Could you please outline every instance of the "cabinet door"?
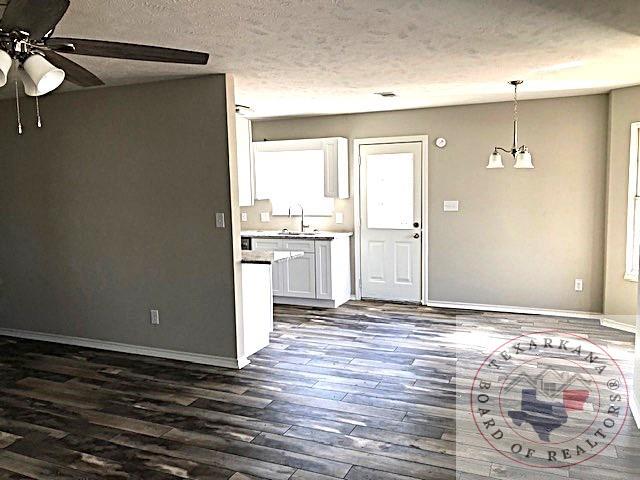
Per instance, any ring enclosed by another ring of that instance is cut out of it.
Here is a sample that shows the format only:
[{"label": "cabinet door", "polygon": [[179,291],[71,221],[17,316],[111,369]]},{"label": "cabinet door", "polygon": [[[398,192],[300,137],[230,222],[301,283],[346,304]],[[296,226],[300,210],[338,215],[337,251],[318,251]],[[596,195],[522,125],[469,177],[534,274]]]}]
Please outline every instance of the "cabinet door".
[{"label": "cabinet door", "polygon": [[283,249],[287,251],[295,251],[309,253],[315,253],[315,240],[288,240],[288,239],[283,242],[284,247]]},{"label": "cabinet door", "polygon": [[[272,264],[272,287],[274,296],[284,296],[284,271],[287,261],[280,261]],[[267,250],[271,251],[283,249],[283,241],[279,239],[254,239],[252,241],[253,250]]]},{"label": "cabinet door", "polygon": [[252,206],[254,203],[254,182],[253,175],[254,175],[251,132],[251,122],[245,118],[236,115],[237,162],[238,178],[239,206]]},{"label": "cabinet door", "polygon": [[307,298],[316,298],[315,271],[315,254],[311,253],[306,253],[302,256],[290,259],[285,262],[281,262],[284,266],[284,296]]},{"label": "cabinet door", "polygon": [[331,241],[315,241],[315,259],[316,281],[316,299],[332,299],[331,266]]},{"label": "cabinet door", "polygon": [[337,137],[324,140],[323,146],[325,162],[324,164],[325,182],[325,197],[342,198],[349,198],[348,171],[348,143],[347,138]]}]

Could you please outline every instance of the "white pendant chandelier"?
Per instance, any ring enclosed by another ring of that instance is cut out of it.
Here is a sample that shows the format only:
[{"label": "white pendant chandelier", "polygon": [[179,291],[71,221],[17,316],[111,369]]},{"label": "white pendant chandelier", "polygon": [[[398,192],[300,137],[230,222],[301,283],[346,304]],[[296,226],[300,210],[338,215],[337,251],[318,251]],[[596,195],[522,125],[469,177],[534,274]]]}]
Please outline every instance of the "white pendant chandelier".
[{"label": "white pendant chandelier", "polygon": [[490,169],[505,168],[499,150],[510,154],[515,158],[514,168],[521,169],[533,169],[532,157],[525,144],[518,147],[518,101],[517,92],[518,86],[522,84],[523,80],[515,80],[508,83],[514,86],[514,102],[513,137],[513,141],[511,149],[496,146],[491,154],[486,168]]}]

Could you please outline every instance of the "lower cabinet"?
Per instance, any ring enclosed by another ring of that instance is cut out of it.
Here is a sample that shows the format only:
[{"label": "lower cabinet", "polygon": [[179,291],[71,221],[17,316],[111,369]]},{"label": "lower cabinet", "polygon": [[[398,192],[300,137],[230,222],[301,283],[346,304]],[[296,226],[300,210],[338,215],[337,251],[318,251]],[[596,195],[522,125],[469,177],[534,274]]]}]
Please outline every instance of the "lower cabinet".
[{"label": "lower cabinet", "polygon": [[331,276],[332,272],[331,265],[331,242],[325,242],[317,241],[315,244],[315,267],[316,289],[316,298],[329,300],[332,299],[332,287]]},{"label": "lower cabinet", "polygon": [[322,306],[335,307],[349,300],[351,292],[351,280],[349,250],[349,237],[339,237],[332,240],[310,240],[266,239],[254,238],[252,247],[257,250],[279,250],[304,252],[304,255],[284,261],[273,264],[272,278],[274,299],[275,303],[283,303],[314,306]]},{"label": "lower cabinet", "polygon": [[315,253],[304,253],[303,256],[290,259],[282,263],[282,269],[283,285],[282,295],[292,297],[315,298],[316,294],[316,278],[315,257]]}]

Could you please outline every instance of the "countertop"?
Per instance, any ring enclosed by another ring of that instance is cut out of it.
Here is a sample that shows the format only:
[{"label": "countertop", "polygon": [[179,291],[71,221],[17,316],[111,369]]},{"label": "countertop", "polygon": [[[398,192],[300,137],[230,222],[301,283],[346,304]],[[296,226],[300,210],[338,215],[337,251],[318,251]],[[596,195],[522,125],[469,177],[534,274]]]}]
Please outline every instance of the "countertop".
[{"label": "countertop", "polygon": [[294,233],[285,234],[280,230],[245,230],[247,231],[241,231],[241,237],[262,238],[271,238],[294,239],[332,240],[336,238],[345,237],[349,237],[354,234],[351,232],[330,232],[326,231],[310,232],[306,232],[298,234]]},{"label": "countertop", "polygon": [[280,251],[258,250],[244,250],[242,253],[242,263],[251,264],[271,264],[280,261],[301,256],[303,256],[305,252],[297,251]]}]

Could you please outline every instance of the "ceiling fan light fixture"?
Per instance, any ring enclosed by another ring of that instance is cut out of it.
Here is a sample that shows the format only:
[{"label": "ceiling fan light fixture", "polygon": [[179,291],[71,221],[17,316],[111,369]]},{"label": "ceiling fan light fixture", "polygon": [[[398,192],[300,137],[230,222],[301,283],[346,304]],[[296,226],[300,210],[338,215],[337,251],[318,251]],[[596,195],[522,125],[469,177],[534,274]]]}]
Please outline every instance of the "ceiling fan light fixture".
[{"label": "ceiling fan light fixture", "polygon": [[[37,93],[35,96],[43,95],[52,91],[59,87],[65,79],[65,72],[53,65],[42,56],[37,54],[33,54],[26,59],[23,64],[24,70],[27,75],[35,87]],[[28,88],[25,84],[25,90]]]},{"label": "ceiling fan light fixture", "polygon": [[13,61],[11,57],[8,53],[3,50],[0,50],[0,87],[4,86],[7,83],[9,71],[10,71]]}]

